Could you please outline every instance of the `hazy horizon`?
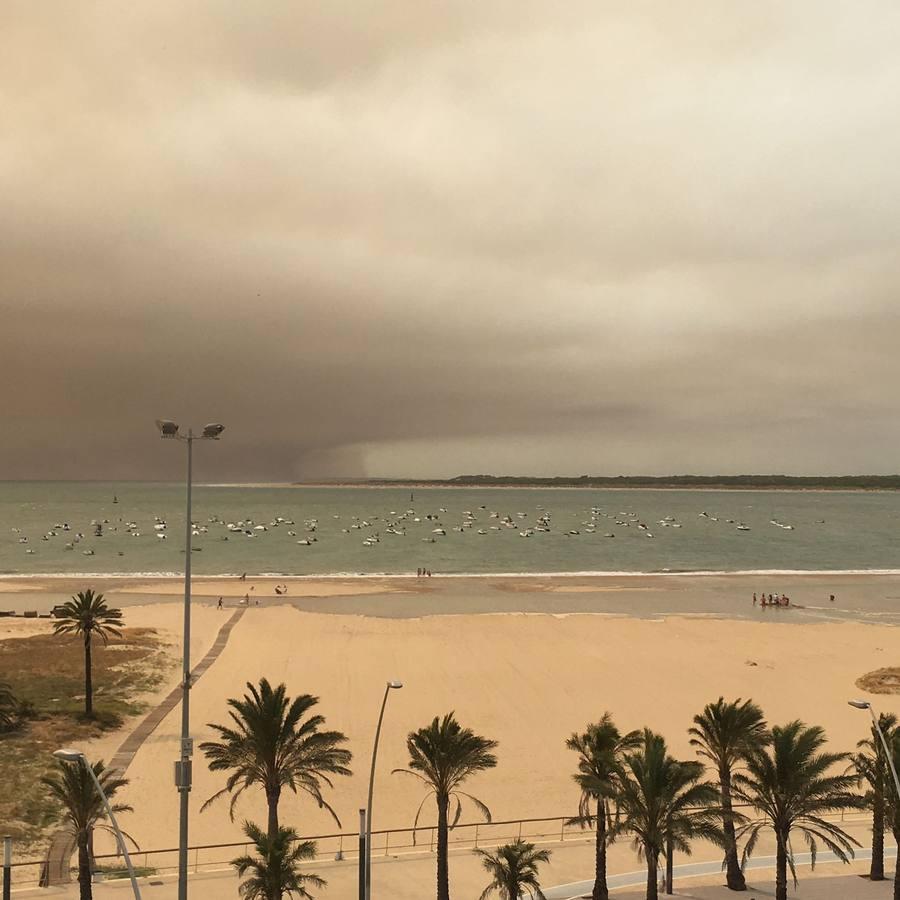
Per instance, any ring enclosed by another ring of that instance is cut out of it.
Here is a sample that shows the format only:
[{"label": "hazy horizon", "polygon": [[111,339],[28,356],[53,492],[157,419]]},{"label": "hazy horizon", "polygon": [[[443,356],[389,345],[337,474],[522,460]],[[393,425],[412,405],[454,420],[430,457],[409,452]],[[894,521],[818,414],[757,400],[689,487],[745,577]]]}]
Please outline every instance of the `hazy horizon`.
[{"label": "hazy horizon", "polygon": [[[333,476],[295,480],[217,481],[194,478],[194,486],[225,486],[260,487],[285,485],[298,486],[339,486],[362,482],[381,482],[403,484],[436,482],[445,483],[472,478],[533,480],[626,479],[654,478],[658,480],[692,478],[757,478],[778,478],[828,480],[843,478],[900,478],[900,473],[885,472],[877,473],[832,472],[814,475],[788,472],[751,472],[735,473],[713,472],[673,472],[661,474],[641,473],[587,473],[575,474],[559,473],[544,475],[508,472],[500,473],[483,472],[479,473],[459,473],[447,476],[407,476],[401,475]],[[182,479],[175,477],[169,480],[134,478],[44,478],[0,479],[0,483],[49,483],[58,482],[110,484],[123,483],[148,484],[159,483],[168,485],[181,483]],[[693,486],[686,486],[687,491]]]},{"label": "hazy horizon", "polygon": [[875,473],[896,469],[900,325],[900,127],[900,6],[883,0],[862,7],[833,0],[746,3],[724,0],[547,3],[530,0],[438,5],[389,0],[251,6],[226,0],[126,4],[11,1],[5,5],[0,94],[6,127],[0,135],[0,311],[0,374],[6,386],[0,476],[15,479],[180,479],[184,452],[156,437],[155,418],[227,425],[221,442],[196,448],[195,477],[203,482],[278,482],[343,477],[451,477],[461,472],[710,472]]}]

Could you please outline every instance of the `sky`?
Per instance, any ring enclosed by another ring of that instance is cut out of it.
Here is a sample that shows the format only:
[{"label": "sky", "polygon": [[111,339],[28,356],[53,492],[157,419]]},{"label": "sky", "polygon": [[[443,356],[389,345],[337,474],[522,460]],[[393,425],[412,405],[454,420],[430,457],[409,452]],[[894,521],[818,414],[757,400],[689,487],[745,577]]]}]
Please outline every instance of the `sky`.
[{"label": "sky", "polygon": [[347,477],[446,477],[458,474],[897,473],[900,441],[900,7],[892,0],[652,0],[480,1],[360,0],[238,2],[5,0],[0,48],[0,360],[3,394],[0,479],[177,479],[184,456],[157,438],[154,419],[227,425],[221,441],[197,454],[195,476],[202,481],[287,481]]}]

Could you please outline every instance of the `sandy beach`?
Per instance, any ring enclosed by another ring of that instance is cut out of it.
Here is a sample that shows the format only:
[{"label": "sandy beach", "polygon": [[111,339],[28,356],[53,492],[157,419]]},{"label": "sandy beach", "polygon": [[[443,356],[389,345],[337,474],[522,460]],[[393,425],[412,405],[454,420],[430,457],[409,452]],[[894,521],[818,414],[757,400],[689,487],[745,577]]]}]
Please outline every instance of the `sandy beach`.
[{"label": "sandy beach", "polygon": [[[329,726],[345,732],[354,755],[354,778],[340,780],[328,798],[341,818],[341,828],[310,800],[285,794],[281,818],[307,836],[354,831],[365,796],[369,753],[383,686],[388,678],[403,679],[404,689],[392,693],[383,730],[376,782],[375,828],[409,828],[422,795],[416,782],[390,772],[406,764],[405,736],[434,717],[454,709],[462,723],[499,741],[498,768],[471,781],[471,789],[502,820],[572,815],[578,799],[571,778],[574,757],[565,747],[566,737],[609,710],[623,730],[648,726],[665,734],[674,753],[691,757],[686,730],[694,713],[717,696],[755,698],[775,724],[798,718],[824,726],[835,749],[848,750],[866,733],[867,719],[845,702],[860,693],[854,682],[866,672],[898,663],[896,627],[881,616],[900,591],[896,578],[884,576],[796,577],[786,589],[799,602],[832,589],[840,598],[827,620],[809,609],[763,611],[752,607],[753,582],[738,577],[692,578],[626,579],[413,579],[288,581],[288,597],[273,596],[274,580],[197,580],[193,659],[204,655],[230,612],[215,610],[215,598],[223,595],[230,610],[246,592],[254,599],[220,656],[194,687],[192,698],[193,735],[198,743],[214,736],[207,723],[226,721],[226,698],[241,695],[246,681],[285,681],[291,694],[314,693]],[[172,847],[176,840],[177,796],[172,783],[172,764],[177,755],[180,722],[177,710],[168,716],[136,755],[122,799],[136,809],[123,823],[145,849]],[[113,602],[124,605],[128,625],[157,628],[177,652],[181,623],[180,582],[101,582]],[[239,841],[241,819],[265,820],[260,793],[249,792],[231,823],[225,800],[200,813],[201,804],[222,786],[223,777],[209,773],[198,753],[192,802],[191,843]],[[44,583],[26,595],[13,593],[15,579],[0,584],[0,607],[46,600],[75,586]],[[0,620],[0,639],[51,627],[48,620]],[[109,758],[123,736],[120,731],[87,748],[90,756]],[[629,871],[636,862],[625,845],[616,851],[618,871]],[[900,713],[900,696],[878,695],[878,709]],[[178,682],[175,669],[158,695]],[[422,821],[431,825],[435,814],[427,806]],[[458,611],[481,605],[487,612]],[[472,809],[462,819],[477,819]]]}]

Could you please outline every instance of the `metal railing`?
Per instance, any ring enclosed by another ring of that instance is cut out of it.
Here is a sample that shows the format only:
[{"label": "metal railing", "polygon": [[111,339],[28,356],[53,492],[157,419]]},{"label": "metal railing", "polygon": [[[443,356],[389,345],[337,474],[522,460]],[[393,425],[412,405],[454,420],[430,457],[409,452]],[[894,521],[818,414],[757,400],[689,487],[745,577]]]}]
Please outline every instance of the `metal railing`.
[{"label": "metal railing", "polygon": [[[539,844],[582,841],[593,842],[594,828],[570,824],[571,815],[486,822],[459,823],[449,831],[449,852],[497,846],[520,838]],[[416,828],[389,829],[372,832],[372,858],[431,853],[436,850],[437,826],[429,825]],[[196,845],[189,847],[189,871],[193,874],[213,872],[229,868],[232,859],[253,852],[254,844],[241,842]],[[310,861],[358,862],[359,835],[356,831],[322,835],[304,836],[298,840],[314,841],[317,855]],[[133,850],[131,854],[133,864],[147,872],[159,875],[175,873],[178,868],[178,847],[150,850]],[[17,887],[36,886],[39,882],[44,861],[13,862],[13,884]],[[118,870],[125,873],[121,854],[101,854],[94,857],[100,870]],[[824,817],[836,821],[865,824],[871,820],[871,813],[853,811]]]}]

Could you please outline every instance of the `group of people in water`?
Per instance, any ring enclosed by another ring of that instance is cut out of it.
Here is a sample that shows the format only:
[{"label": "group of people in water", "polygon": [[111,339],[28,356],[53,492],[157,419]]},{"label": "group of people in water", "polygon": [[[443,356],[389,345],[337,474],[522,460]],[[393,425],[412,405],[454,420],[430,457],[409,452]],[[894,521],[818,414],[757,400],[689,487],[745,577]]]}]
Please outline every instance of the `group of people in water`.
[{"label": "group of people in water", "polygon": [[762,607],[774,606],[779,607],[790,607],[790,597],[784,594],[779,595],[770,593],[768,594],[762,593],[758,600],[757,593],[753,592],[753,605],[757,607],[757,603]]}]

